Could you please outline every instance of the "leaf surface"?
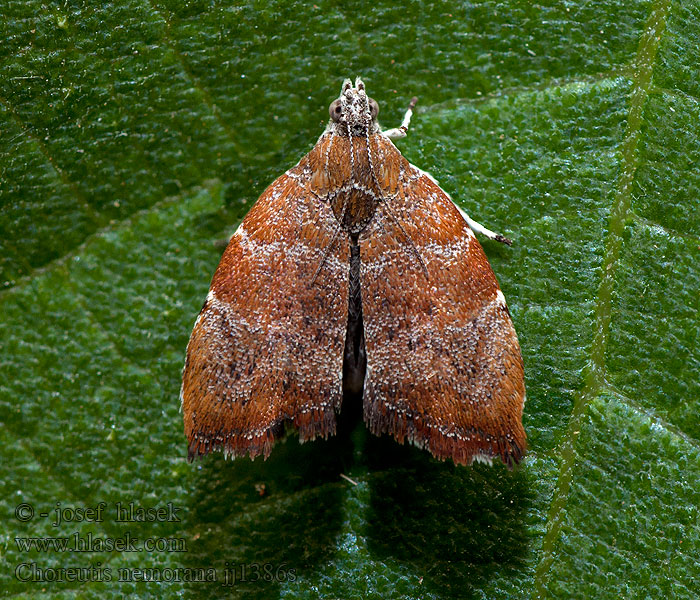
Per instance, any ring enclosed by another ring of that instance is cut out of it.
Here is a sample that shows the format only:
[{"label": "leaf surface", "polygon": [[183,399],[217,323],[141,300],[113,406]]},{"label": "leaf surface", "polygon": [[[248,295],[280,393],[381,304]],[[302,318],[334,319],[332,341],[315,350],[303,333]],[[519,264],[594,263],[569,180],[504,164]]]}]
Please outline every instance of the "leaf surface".
[{"label": "leaf surface", "polygon": [[[699,4],[675,1],[629,2],[604,2],[348,3],[319,4],[176,2],[76,3],[6,2],[0,22],[0,335],[0,509],[5,525],[0,543],[0,595],[18,597],[144,597],[543,598],[695,597],[700,570],[700,424],[700,266]],[[277,446],[269,460],[225,462],[219,455],[188,465],[178,395],[184,348],[221,252],[213,242],[229,235],[264,187],[313,147],[344,77],[362,75],[387,127],[397,126],[411,96],[420,98],[410,133],[398,146],[410,161],[430,173],[473,218],[515,240],[512,248],[483,243],[509,304],[523,349],[528,395],[524,418],[531,449],[522,469],[456,468],[348,423],[336,438],[300,445],[293,435]],[[69,537],[166,540],[144,551],[23,549],[17,539]],[[177,508],[171,521],[117,522],[117,505]],[[102,521],[55,521],[55,510],[97,506],[106,502]],[[14,512],[21,502],[34,507],[34,518],[22,522]],[[217,582],[185,580],[213,568]]]}]

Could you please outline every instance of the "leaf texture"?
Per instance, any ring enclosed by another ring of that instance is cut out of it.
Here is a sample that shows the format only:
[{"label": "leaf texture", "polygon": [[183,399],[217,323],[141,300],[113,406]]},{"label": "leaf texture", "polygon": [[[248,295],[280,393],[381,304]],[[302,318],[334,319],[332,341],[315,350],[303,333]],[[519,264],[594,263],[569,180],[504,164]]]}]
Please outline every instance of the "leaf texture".
[{"label": "leaf texture", "polygon": [[[700,8],[696,2],[670,1],[415,3],[214,3],[204,2],[44,3],[5,1],[0,22],[0,384],[0,508],[6,525],[0,542],[0,595],[19,597],[105,597],[386,598],[544,598],[695,597],[700,570],[700,428],[697,417],[700,394],[700,160],[698,62]],[[397,144],[408,160],[430,173],[472,217],[515,240],[511,249],[484,240],[483,246],[506,297],[523,353],[528,394],[524,421],[530,453],[520,469],[455,466],[431,460],[425,452],[372,436],[349,419],[334,438],[299,445],[293,436],[276,446],[268,460],[226,462],[219,456],[188,466],[178,395],[185,345],[222,250],[212,243],[229,235],[261,191],[314,146],[342,78],[361,75],[381,107],[380,122],[396,127],[411,95],[421,99],[408,137]],[[15,538],[68,536],[183,539],[187,550],[73,552],[21,550]],[[112,580],[23,581],[17,566],[27,562],[44,569],[90,567],[111,571]],[[179,507],[179,521],[125,523],[114,520],[116,503]],[[107,505],[103,522],[71,521],[52,526],[57,501],[64,508]],[[196,568],[217,568],[217,583],[182,581],[183,573]],[[20,502],[33,505],[36,517],[24,523],[14,516]],[[167,578],[159,583],[135,581],[144,567]],[[222,587],[225,568],[239,569],[235,587]]]}]

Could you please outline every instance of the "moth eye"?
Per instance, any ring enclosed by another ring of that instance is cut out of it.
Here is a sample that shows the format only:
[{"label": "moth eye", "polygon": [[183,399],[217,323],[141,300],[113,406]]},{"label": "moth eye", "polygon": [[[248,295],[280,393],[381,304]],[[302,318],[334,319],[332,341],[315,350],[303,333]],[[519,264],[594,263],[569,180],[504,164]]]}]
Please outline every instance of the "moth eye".
[{"label": "moth eye", "polygon": [[379,106],[377,102],[373,99],[369,98],[369,104],[371,117],[372,119],[376,119],[378,115],[379,110]]},{"label": "moth eye", "polygon": [[329,113],[331,118],[334,122],[338,122],[340,118],[342,110],[341,103],[339,99],[332,102],[329,108]]}]

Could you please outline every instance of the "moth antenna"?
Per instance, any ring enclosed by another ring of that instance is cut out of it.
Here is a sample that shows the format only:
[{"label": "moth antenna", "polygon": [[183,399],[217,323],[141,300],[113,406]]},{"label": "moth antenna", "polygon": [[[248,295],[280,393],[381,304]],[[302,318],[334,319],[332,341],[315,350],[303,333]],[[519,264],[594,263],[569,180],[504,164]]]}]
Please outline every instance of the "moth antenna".
[{"label": "moth antenna", "polygon": [[349,140],[350,158],[350,174],[354,173],[354,162],[355,164],[354,155],[354,148],[353,137],[350,129],[350,125],[347,121],[346,124]]},{"label": "moth antenna", "polygon": [[426,265],[412,240],[405,230],[400,222],[390,209],[388,204],[389,203],[385,202],[380,205],[385,207],[387,213],[392,219],[397,226],[398,226],[407,242],[420,263],[427,280],[429,278],[429,274]]},{"label": "moth antenna", "polygon": [[[374,162],[372,156],[372,150],[370,140],[370,136],[369,125],[366,132],[366,138],[368,161],[371,175],[374,182],[378,191],[379,191],[380,199],[384,199],[381,186],[379,183],[377,176],[374,169]],[[367,100],[367,110],[369,113],[369,100]]]},{"label": "moth antenna", "polygon": [[331,148],[335,139],[336,135],[335,131],[333,131],[327,148],[325,152],[325,171],[328,172],[328,165]]},{"label": "moth antenna", "polygon": [[348,204],[346,196],[344,201],[342,213],[331,240],[324,251],[324,253],[318,267],[315,272],[310,284],[310,286],[313,286],[330,253],[330,252],[335,244],[345,218]]},{"label": "moth antenna", "polygon": [[327,245],[321,260],[314,274],[310,283],[310,287],[314,285],[318,276],[324,265],[331,251],[335,244],[342,226],[338,223],[332,238],[328,245]]}]

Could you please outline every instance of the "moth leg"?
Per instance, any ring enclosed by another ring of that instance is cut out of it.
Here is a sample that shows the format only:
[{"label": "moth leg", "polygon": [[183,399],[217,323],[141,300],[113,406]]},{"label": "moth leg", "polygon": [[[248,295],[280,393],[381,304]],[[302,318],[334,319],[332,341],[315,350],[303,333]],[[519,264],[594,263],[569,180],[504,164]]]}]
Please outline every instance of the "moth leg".
[{"label": "moth leg", "polygon": [[479,223],[471,219],[462,208],[456,205],[459,211],[469,226],[474,232],[479,233],[490,239],[503,243],[509,246],[514,242],[502,234],[491,231]]},{"label": "moth leg", "polygon": [[417,102],[417,97],[413,97],[406,112],[402,123],[400,127],[391,129],[383,132],[383,135],[392,140],[399,139],[406,137],[412,114]]}]

